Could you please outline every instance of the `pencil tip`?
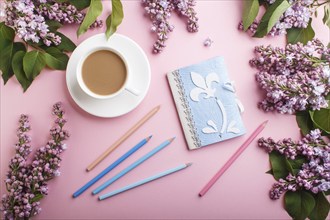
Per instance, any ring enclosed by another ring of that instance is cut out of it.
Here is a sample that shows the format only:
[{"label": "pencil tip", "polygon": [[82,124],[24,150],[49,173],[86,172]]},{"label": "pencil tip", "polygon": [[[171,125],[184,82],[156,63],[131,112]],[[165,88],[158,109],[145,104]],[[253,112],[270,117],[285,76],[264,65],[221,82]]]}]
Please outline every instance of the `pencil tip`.
[{"label": "pencil tip", "polygon": [[171,142],[177,137],[174,137],[170,139],[167,141]]},{"label": "pencil tip", "polygon": [[91,169],[90,168],[86,168],[86,170],[88,173]]},{"label": "pencil tip", "polygon": [[190,163],[186,163],[187,167],[191,166],[192,165],[191,161]]},{"label": "pencil tip", "polygon": [[145,139],[147,140],[145,141],[149,141],[152,137],[152,135],[151,135]]},{"label": "pencil tip", "polygon": [[262,125],[265,126],[267,126],[265,125],[269,122],[268,121],[269,120],[264,121]]},{"label": "pencil tip", "polygon": [[158,110],[159,110],[161,106],[162,105],[159,105],[154,108]]}]

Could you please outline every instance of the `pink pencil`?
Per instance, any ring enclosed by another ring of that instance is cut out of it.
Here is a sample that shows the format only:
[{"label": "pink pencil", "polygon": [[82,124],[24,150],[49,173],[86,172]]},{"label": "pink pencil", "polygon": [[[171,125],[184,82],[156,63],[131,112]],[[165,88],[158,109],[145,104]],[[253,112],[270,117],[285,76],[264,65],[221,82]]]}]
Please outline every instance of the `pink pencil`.
[{"label": "pink pencil", "polygon": [[231,157],[225,164],[213,177],[204,187],[200,192],[199,195],[200,197],[204,196],[207,192],[224,173],[233,163],[240,155],[249,145],[265,127],[268,121],[266,121],[259,125],[258,127],[251,135],[242,145]]}]

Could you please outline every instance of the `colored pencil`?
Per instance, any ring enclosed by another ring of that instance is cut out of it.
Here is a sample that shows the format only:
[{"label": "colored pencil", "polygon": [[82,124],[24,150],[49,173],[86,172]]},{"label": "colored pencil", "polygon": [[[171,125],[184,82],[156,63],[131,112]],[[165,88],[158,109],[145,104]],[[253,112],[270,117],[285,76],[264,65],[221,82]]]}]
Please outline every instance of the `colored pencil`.
[{"label": "colored pencil", "polygon": [[105,189],[107,187],[114,182],[129,172],[148,159],[167,146],[175,139],[173,138],[168,140],[167,140],[152,150],[148,153],[143,156],[136,161],[120,172],[112,178],[107,181],[97,188],[92,192],[94,195]]},{"label": "colored pencil", "polygon": [[152,136],[149,136],[141,141],[123,155],[118,159],[106,168],[100,173],[95,177],[74,193],[73,196],[75,198],[82,194],[85,191],[95,183],[99,180],[116,167],[126,159],[143,146],[150,140]]},{"label": "colored pencil", "polygon": [[123,142],[131,135],[140,127],[154,115],[157,113],[160,108],[160,106],[157,106],[148,113],[142,118],[133,126],[120,138],[104,152],[94,161],[88,166],[86,170],[89,171],[91,170],[97,165],[113,151]]},{"label": "colored pencil", "polygon": [[268,121],[266,121],[257,127],[257,128],[251,135],[241,146],[231,157],[225,164],[213,177],[204,187],[200,192],[199,195],[200,197],[204,196],[207,192],[215,183],[222,175],[233,163],[241,154],[265,127]]},{"label": "colored pencil", "polygon": [[190,164],[192,163],[186,163],[188,164],[183,164],[176,167],[162,172],[147,178],[141,180],[132,184],[126,186],[122,188],[111,192],[103,195],[99,196],[99,200],[103,200],[110,197],[114,196],[121,193],[137,187],[150,182],[158,179],[163,177],[174,173],[184,169],[192,165]]}]

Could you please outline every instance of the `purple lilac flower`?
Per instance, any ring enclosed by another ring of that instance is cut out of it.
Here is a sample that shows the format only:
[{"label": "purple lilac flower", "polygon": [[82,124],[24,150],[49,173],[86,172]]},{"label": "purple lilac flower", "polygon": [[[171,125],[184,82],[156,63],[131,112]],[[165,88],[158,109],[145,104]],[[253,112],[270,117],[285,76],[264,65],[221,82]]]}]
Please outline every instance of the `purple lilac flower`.
[{"label": "purple lilac flower", "polygon": [[59,3],[55,2],[54,4],[50,4],[45,1],[40,4],[36,9],[37,12],[41,15],[51,20],[55,20],[61,23],[67,23],[71,24],[72,23],[76,23],[80,24],[82,21],[84,17],[83,13],[79,12],[74,6],[64,2],[65,3]]},{"label": "purple lilac flower", "polygon": [[258,142],[259,147],[263,148],[266,152],[271,153],[272,151],[276,151],[284,155],[289,159],[294,160],[297,155],[303,155],[307,158],[313,162],[315,160],[311,160],[315,157],[322,157],[327,163],[327,156],[330,156],[326,152],[328,152],[330,145],[328,144],[322,139],[321,132],[318,128],[314,130],[310,131],[310,133],[305,136],[299,141],[295,141],[290,138],[287,138],[276,142],[271,138],[260,138]]},{"label": "purple lilac flower", "polygon": [[190,32],[197,32],[199,27],[198,22],[197,14],[195,10],[194,11],[194,7],[196,4],[196,0],[172,0],[174,1],[175,9],[179,12],[181,16],[183,16],[187,18],[187,30]]},{"label": "purple lilac flower", "polygon": [[30,41],[38,44],[41,39],[48,47],[52,43],[57,45],[61,42],[61,38],[53,33],[49,32],[48,26],[45,22],[44,17],[40,15],[35,13],[35,6],[32,0],[15,0],[13,1],[6,1],[6,22],[5,20],[6,25],[13,27],[18,36],[25,41]]},{"label": "purple lilac flower", "polygon": [[302,111],[308,109],[318,110],[321,108],[326,108],[328,104],[325,97],[330,91],[330,72],[329,68],[330,58],[329,60],[330,49],[326,48],[317,38],[304,45],[300,43],[287,45],[284,49],[277,47],[274,48],[270,46],[265,47],[261,46],[255,48],[256,57],[250,60],[250,64],[259,71],[256,75],[256,79],[262,89],[266,91],[266,96],[264,100],[259,103],[259,107],[265,111],[276,111],[282,113],[294,114],[297,111]]},{"label": "purple lilac flower", "polygon": [[4,22],[6,18],[6,6],[5,2],[2,2],[1,0],[0,5],[0,22]]},{"label": "purple lilac flower", "polygon": [[209,47],[214,43],[212,39],[208,37],[208,38],[205,39],[203,43],[203,44],[205,47]]},{"label": "purple lilac flower", "polygon": [[19,122],[19,127],[17,131],[18,142],[15,146],[16,154],[10,161],[9,168],[5,182],[8,193],[2,196],[2,209],[5,219],[28,219],[38,214],[41,210],[39,200],[44,196],[48,194],[48,188],[47,181],[60,174],[59,169],[61,160],[60,155],[64,149],[63,141],[68,138],[68,132],[62,129],[66,122],[67,121],[63,118],[64,112],[60,103],[56,103],[53,107],[53,114],[56,116],[55,125],[50,132],[51,138],[44,147],[38,149],[31,164],[27,164],[27,158],[31,151],[30,138],[27,133],[30,129],[28,118],[26,115],[21,115]]},{"label": "purple lilac flower", "polygon": [[[291,5],[284,13],[280,18],[279,20],[273,27],[268,34],[270,36],[275,36],[287,33],[287,29],[296,28],[307,28],[309,22],[312,16],[313,12],[313,6],[314,0],[288,0]],[[253,35],[256,31],[259,24],[259,23],[256,19],[253,23],[248,29]],[[278,0],[267,0],[267,1],[270,5],[275,3]],[[243,26],[241,21],[238,27],[239,30],[243,30]]]},{"label": "purple lilac flower", "polygon": [[304,189],[315,193],[328,191],[330,188],[330,143],[327,143],[322,139],[320,130],[313,130],[299,141],[293,141],[290,139],[286,139],[276,142],[270,138],[266,139],[262,138],[258,140],[258,145],[263,148],[269,153],[273,151],[276,151],[283,155],[287,158],[293,160],[299,155],[306,157],[306,162],[301,167],[295,176],[290,173],[285,179],[281,179],[275,183],[270,191],[270,199],[277,199],[286,191],[295,191],[298,189]]},{"label": "purple lilac flower", "polygon": [[[72,23],[81,24],[86,14],[77,10],[76,7],[66,2],[59,3],[52,0],[41,0],[37,1],[27,0],[7,0],[5,3],[6,10],[5,21],[6,25],[13,27],[18,36],[26,42],[30,41],[34,43],[38,43],[41,41],[47,46],[61,44],[61,37],[49,30],[49,26],[46,24],[46,20],[53,20],[63,24],[70,24]],[[100,27],[103,25],[102,21],[98,20],[92,24],[90,28]]]},{"label": "purple lilac flower", "polygon": [[198,27],[196,13],[194,9],[195,4],[195,0],[176,0],[172,1],[168,0],[142,0],[142,5],[143,5],[147,15],[151,18],[152,24],[151,31],[157,33],[157,40],[153,46],[153,52],[158,53],[162,51],[166,47],[165,43],[168,38],[168,34],[174,30],[174,26],[169,23],[169,19],[173,10],[175,10],[180,13],[181,16],[187,18],[187,30],[190,32],[198,32]]}]

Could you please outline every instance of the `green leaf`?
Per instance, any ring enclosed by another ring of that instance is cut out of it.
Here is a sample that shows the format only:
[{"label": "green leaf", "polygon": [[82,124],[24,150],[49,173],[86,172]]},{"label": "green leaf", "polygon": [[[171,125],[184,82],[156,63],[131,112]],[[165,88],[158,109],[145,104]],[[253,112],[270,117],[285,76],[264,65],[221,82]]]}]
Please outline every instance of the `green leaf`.
[{"label": "green leaf", "polygon": [[266,174],[274,175],[273,170],[271,169],[267,171]]},{"label": "green leaf", "polygon": [[91,1],[92,0],[69,0],[70,3],[75,6],[78,10],[82,10],[86,8],[90,5]]},{"label": "green leaf", "polygon": [[79,28],[77,32],[77,36],[79,36],[87,31],[90,26],[96,21],[97,17],[101,14],[102,10],[102,4],[101,0],[91,0],[90,5],[84,19]]},{"label": "green leaf", "polygon": [[30,203],[37,202],[41,200],[44,196],[41,194],[36,194],[35,197],[33,197],[30,201]]},{"label": "green leaf", "polygon": [[284,0],[274,11],[271,15],[268,24],[267,29],[267,33],[269,33],[273,27],[279,20],[280,18],[284,13],[291,5],[290,4],[287,0]]},{"label": "green leaf", "polygon": [[45,66],[45,56],[41,51],[37,51],[35,50],[26,53],[23,59],[23,68],[26,75],[29,80],[33,80],[34,79],[39,75],[41,71]]},{"label": "green leaf", "polygon": [[272,28],[280,18],[283,14],[290,6],[290,5],[287,0],[277,0],[268,8],[263,16],[259,25],[256,32],[253,37],[257,37],[261,38],[265,36],[269,33]]},{"label": "green leaf", "polygon": [[269,2],[266,0],[259,0],[259,5],[264,5],[267,9],[269,5]]},{"label": "green leaf", "polygon": [[279,180],[280,178],[285,179],[285,177],[287,177],[290,171],[290,167],[289,169],[288,164],[286,157],[277,152],[274,151],[269,154],[269,158],[273,175],[276,180]]},{"label": "green leaf", "polygon": [[330,207],[329,201],[327,199],[325,195],[321,192],[317,193],[319,194],[314,195],[315,202],[315,206],[310,215],[308,216],[310,220],[325,220],[329,213]]},{"label": "green leaf", "polygon": [[329,101],[330,99],[330,93],[328,93],[325,98],[325,99]]},{"label": "green leaf", "polygon": [[0,25],[0,51],[2,52],[6,46],[7,47],[10,44],[12,44],[14,40],[15,34],[14,30],[11,28],[5,25],[4,22],[1,22]]},{"label": "green leaf", "polygon": [[64,25],[62,25],[62,24],[57,21],[53,20],[48,20],[45,22],[48,26],[48,28],[51,32],[55,32]]},{"label": "green leaf", "polygon": [[62,51],[72,52],[76,47],[76,45],[67,37],[61,33],[60,32],[56,32],[56,36],[57,35],[61,37],[61,43],[58,45],[57,46],[58,49]]},{"label": "green leaf", "polygon": [[294,172],[293,168],[291,164],[287,158],[285,158],[285,164],[288,172],[292,174],[294,173]]},{"label": "green leaf", "polygon": [[3,50],[1,50],[0,57],[0,68],[2,72],[2,77],[5,85],[7,82],[14,74],[12,67],[12,59],[14,54],[19,51],[26,51],[26,48],[24,44],[20,42],[16,42],[14,43],[7,41],[7,45],[5,46]]},{"label": "green leaf", "polygon": [[328,4],[326,4],[324,8],[324,12],[323,23],[329,27],[330,29],[330,5]]},{"label": "green leaf", "polygon": [[66,54],[62,52],[58,49],[54,47],[49,47],[45,52],[45,61],[47,66],[53,69],[60,70],[65,70],[68,62],[69,58]]},{"label": "green leaf", "polygon": [[299,155],[297,156],[296,156],[295,160],[287,159],[287,160],[291,167],[293,174],[296,175],[300,170],[303,164],[307,162],[306,158],[303,156]]},{"label": "green leaf", "polygon": [[12,28],[7,26],[7,25],[4,24],[4,22],[1,22],[0,25],[0,40],[3,39],[10,40],[8,41],[13,41],[15,36],[15,32]]},{"label": "green leaf", "polygon": [[315,33],[311,25],[311,18],[310,20],[307,27],[308,28],[292,28],[287,30],[287,39],[288,43],[294,44],[300,42],[304,44],[305,44],[313,39],[315,35]]},{"label": "green leaf", "polygon": [[313,122],[308,111],[301,111],[296,113],[296,120],[299,127],[303,135],[307,135],[310,131],[314,129],[313,124]]},{"label": "green leaf", "polygon": [[322,108],[322,109],[314,111],[312,112],[311,110],[310,115],[312,120],[317,127],[328,133],[330,133],[330,109],[328,108],[326,109]]},{"label": "green leaf", "polygon": [[22,87],[24,92],[27,90],[30,85],[31,85],[32,81],[28,80],[24,72],[23,67],[23,58],[26,52],[24,51],[19,51],[13,56],[12,63],[13,73],[14,71],[15,76],[21,85]]},{"label": "green leaf", "polygon": [[298,220],[303,220],[307,218],[311,213],[315,206],[315,200],[313,196],[308,192],[303,190],[298,190],[300,191],[291,192],[293,191],[288,191],[286,192],[284,197],[285,203],[285,208],[288,213],[293,219]]},{"label": "green leaf", "polygon": [[243,2],[243,16],[242,16],[244,31],[245,31],[249,28],[257,16],[259,11],[259,1],[257,0],[246,0],[244,1]]},{"label": "green leaf", "polygon": [[11,69],[10,71],[11,66],[10,64],[12,53],[13,47],[13,43],[9,41],[7,41],[0,47],[2,47],[0,55],[0,69],[2,72],[2,77],[4,81],[4,84],[6,84],[9,78],[13,75]]},{"label": "green leaf", "polygon": [[124,16],[123,11],[121,0],[112,0],[112,10],[111,15],[108,16],[106,20],[106,27],[107,27],[106,31],[106,35],[107,39],[114,33],[116,32],[117,28],[121,23],[123,19]]}]

